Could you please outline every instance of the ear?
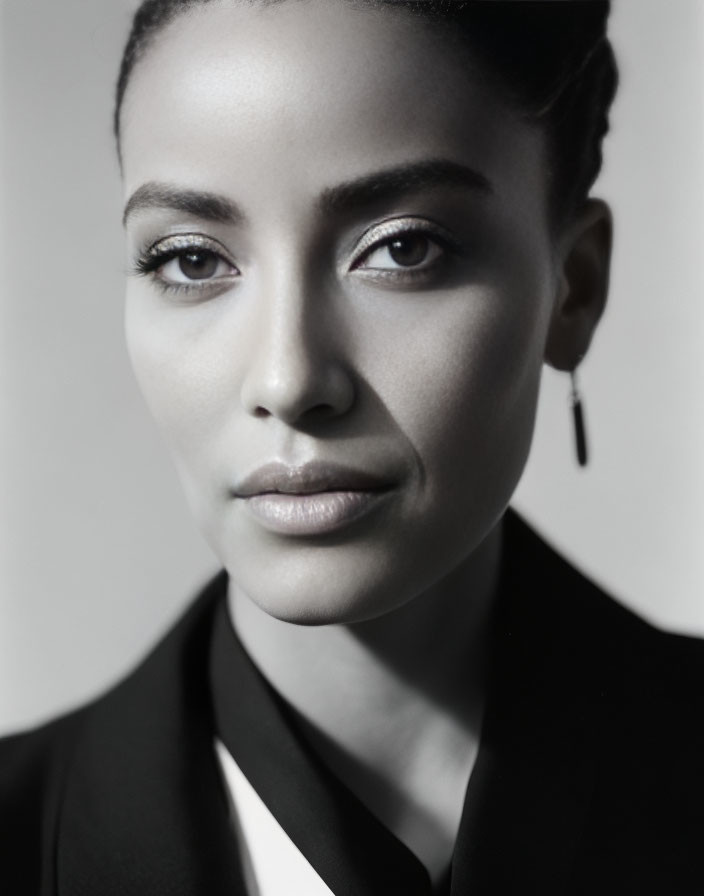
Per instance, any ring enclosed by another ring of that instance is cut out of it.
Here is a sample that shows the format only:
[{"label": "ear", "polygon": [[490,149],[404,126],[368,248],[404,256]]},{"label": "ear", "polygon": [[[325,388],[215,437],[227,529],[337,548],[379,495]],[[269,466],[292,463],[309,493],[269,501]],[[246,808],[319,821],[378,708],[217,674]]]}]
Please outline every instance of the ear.
[{"label": "ear", "polygon": [[608,205],[601,200],[589,199],[575,219],[567,227],[559,241],[557,253],[558,273],[558,285],[546,342],[545,361],[558,370],[573,371],[587,352],[594,332],[605,307],[608,290],[612,240],[612,216]]}]

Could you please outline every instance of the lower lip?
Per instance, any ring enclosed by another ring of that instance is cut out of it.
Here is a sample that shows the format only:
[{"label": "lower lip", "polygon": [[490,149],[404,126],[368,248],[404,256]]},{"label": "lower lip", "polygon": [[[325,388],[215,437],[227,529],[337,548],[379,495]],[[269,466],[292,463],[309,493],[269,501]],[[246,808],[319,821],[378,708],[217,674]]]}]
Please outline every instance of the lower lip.
[{"label": "lower lip", "polygon": [[388,491],[356,491],[333,491],[302,495],[298,494],[270,493],[255,495],[245,499],[250,512],[269,532],[287,535],[320,535],[334,532],[355,521],[369,512],[387,495]]}]

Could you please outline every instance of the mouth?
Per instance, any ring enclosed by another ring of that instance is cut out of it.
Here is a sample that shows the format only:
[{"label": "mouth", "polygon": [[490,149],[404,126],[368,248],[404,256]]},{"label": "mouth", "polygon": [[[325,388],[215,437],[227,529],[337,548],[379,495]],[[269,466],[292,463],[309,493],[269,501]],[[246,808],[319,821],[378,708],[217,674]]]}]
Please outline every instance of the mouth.
[{"label": "mouth", "polygon": [[232,497],[242,500],[253,517],[268,531],[284,535],[321,535],[339,530],[364,516],[382,503],[396,485],[390,477],[336,465],[315,462],[296,467],[273,463],[262,466],[241,480],[232,491]]}]

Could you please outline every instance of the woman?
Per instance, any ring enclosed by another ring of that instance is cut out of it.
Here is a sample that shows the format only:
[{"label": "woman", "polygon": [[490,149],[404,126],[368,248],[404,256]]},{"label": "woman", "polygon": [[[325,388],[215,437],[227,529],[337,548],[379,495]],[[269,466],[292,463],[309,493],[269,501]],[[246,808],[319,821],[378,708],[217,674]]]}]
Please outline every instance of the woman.
[{"label": "woman", "polygon": [[122,64],[115,120],[125,191],[125,226],[132,275],[127,290],[127,342],[141,388],[173,451],[189,500],[225,569],[149,659],[115,690],[79,712],[2,744],[4,889],[30,893],[541,893],[690,892],[700,875],[702,725],[695,712],[703,678],[700,644],[657,633],[611,601],[549,550],[507,507],[528,455],[542,363],[573,373],[588,349],[606,299],[611,233],[609,210],[587,194],[597,173],[617,73],[605,32],[607,3],[588,3],[212,2],[152,1],[140,6]]}]

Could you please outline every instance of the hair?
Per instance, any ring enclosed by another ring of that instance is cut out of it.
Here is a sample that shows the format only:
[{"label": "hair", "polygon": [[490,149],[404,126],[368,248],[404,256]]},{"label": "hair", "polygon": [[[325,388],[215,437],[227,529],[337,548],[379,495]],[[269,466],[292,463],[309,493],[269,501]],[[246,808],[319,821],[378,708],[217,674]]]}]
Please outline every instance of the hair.
[{"label": "hair", "polygon": [[[614,54],[607,36],[609,0],[424,0],[345,0],[358,6],[380,9],[389,8],[419,17],[431,26],[442,29],[449,40],[467,49],[473,61],[525,120],[543,128],[547,139],[551,213],[555,223],[564,223],[582,207],[602,166],[602,143],[609,127],[609,110],[617,88],[618,76]],[[132,72],[160,32],[180,14],[213,0],[144,0],[137,10],[122,59],[117,85],[114,113],[114,131],[120,152],[120,117],[123,100]],[[287,0],[238,0],[252,4],[273,5]]]}]

